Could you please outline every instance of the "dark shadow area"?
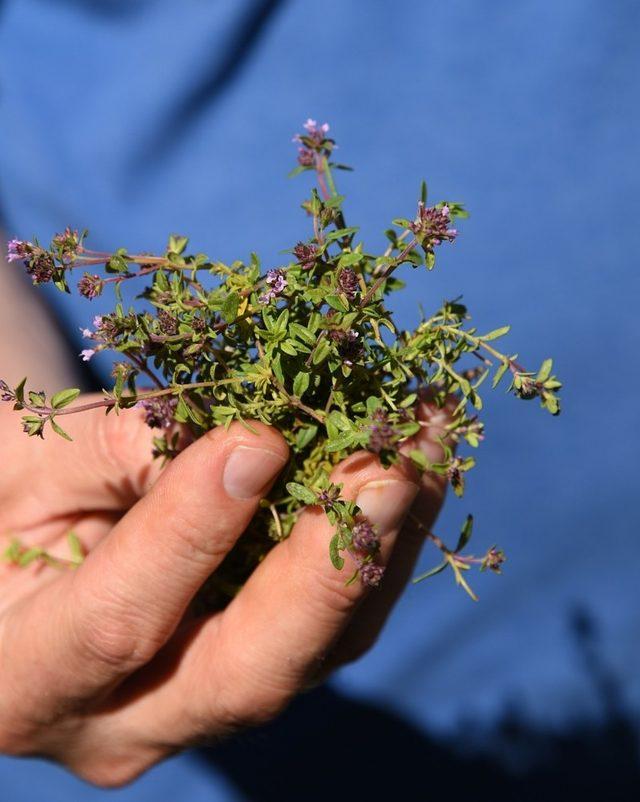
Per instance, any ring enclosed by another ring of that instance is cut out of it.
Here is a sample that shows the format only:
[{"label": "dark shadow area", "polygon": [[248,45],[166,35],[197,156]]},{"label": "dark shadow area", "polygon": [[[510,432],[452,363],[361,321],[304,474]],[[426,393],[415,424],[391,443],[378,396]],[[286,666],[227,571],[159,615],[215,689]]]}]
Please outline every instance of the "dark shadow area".
[{"label": "dark shadow area", "polygon": [[640,787],[639,734],[630,715],[624,711],[622,688],[599,654],[596,627],[590,616],[581,610],[574,613],[570,622],[582,669],[586,671],[605,714],[599,723],[575,720],[570,729],[560,733],[531,725],[514,713],[508,713],[489,730],[472,729],[474,748],[481,744],[482,754],[464,753],[465,731],[447,742],[440,742],[388,710],[349,699],[324,686],[298,699],[275,723],[212,749],[197,753],[235,784],[253,802],[313,802],[354,799],[473,800],[477,802],[551,802],[577,799],[588,802],[637,801]]}]

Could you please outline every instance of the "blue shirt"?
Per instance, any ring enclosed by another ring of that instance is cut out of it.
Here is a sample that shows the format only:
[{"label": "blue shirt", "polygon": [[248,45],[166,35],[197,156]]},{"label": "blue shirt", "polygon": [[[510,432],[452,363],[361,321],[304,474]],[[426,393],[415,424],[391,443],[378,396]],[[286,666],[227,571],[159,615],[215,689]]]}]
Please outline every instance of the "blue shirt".
[{"label": "blue shirt", "polygon": [[[397,300],[398,319],[407,325],[416,320],[418,300],[428,309],[462,292],[480,329],[512,323],[511,346],[528,366],[551,354],[566,385],[563,414],[558,420],[496,392],[486,405],[487,436],[463,502],[450,499],[437,530],[450,539],[468,510],[475,511],[477,550],[497,541],[510,555],[503,576],[475,578],[481,601],[473,605],[446,574],[406,591],[379,643],[367,657],[341,671],[321,698],[327,727],[329,703],[362,713],[378,707],[391,732],[401,725],[419,739],[483,748],[502,743],[506,714],[531,733],[551,733],[583,718],[596,722],[613,714],[600,677],[616,685],[616,714],[634,716],[640,702],[636,476],[638,371],[634,370],[638,289],[636,220],[640,211],[638,141],[639,6],[631,0],[497,3],[326,0],[322,3],[234,0],[127,0],[6,0],[0,8],[0,209],[2,226],[10,236],[46,238],[66,226],[91,229],[90,247],[159,250],[170,232],[188,233],[194,249],[227,261],[257,249],[266,264],[278,262],[280,252],[310,232],[298,205],[307,187],[284,179],[296,156],[290,138],[307,116],[330,122],[344,160],[357,171],[339,178],[350,220],[362,225],[363,240],[378,246],[391,217],[413,214],[420,180],[427,178],[431,197],[464,200],[473,214],[432,274],[408,271],[409,290]],[[176,758],[110,798],[155,800],[159,789],[188,801],[272,798],[245,778],[232,745],[212,753],[220,772],[193,755]],[[8,802],[100,799],[103,795],[43,762],[0,759],[0,779]],[[286,751],[315,725],[313,702],[302,701],[305,716],[260,735],[253,753],[269,754],[270,737]],[[73,336],[106,306],[51,293],[48,298]],[[438,555],[425,548],[420,569],[433,565]],[[618,374],[626,377],[616,390],[608,382]]]}]

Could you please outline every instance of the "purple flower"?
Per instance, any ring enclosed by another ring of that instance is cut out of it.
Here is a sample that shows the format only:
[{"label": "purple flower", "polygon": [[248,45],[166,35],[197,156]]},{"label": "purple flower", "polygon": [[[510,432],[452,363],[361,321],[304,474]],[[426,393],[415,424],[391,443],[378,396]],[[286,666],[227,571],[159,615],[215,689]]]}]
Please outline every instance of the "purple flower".
[{"label": "purple flower", "polygon": [[311,166],[314,160],[315,153],[320,152],[329,153],[334,145],[333,140],[328,140],[327,135],[330,129],[329,123],[325,123],[318,125],[317,121],[310,118],[302,125],[306,132],[302,134],[297,134],[293,137],[293,141],[304,145],[299,149],[298,162],[304,166]]},{"label": "purple flower", "polygon": [[315,160],[313,151],[309,149],[301,146],[298,150],[298,162],[301,166],[308,167],[313,166]]},{"label": "purple flower", "polygon": [[336,330],[329,331],[329,338],[338,344],[338,351],[346,366],[351,367],[354,362],[362,358],[364,351],[359,332],[350,328],[348,331]]},{"label": "purple flower", "polygon": [[174,422],[174,414],[178,401],[176,397],[165,397],[150,398],[139,401],[137,405],[145,410],[145,421],[150,428],[169,428]]},{"label": "purple flower", "polygon": [[481,563],[481,569],[484,570],[488,569],[497,573],[501,573],[501,568],[506,558],[503,551],[493,546],[487,552]]},{"label": "purple flower", "polygon": [[75,256],[80,244],[80,239],[77,230],[73,230],[69,227],[67,227],[64,232],[57,234],[53,237],[52,248],[58,248],[63,256]]},{"label": "purple flower", "polygon": [[[159,327],[163,334],[171,336],[176,334],[178,331],[178,321],[173,315],[164,309],[160,309],[157,318]],[[197,317],[193,322],[195,324],[197,320],[201,320]],[[194,329],[197,327],[194,324]]]},{"label": "purple flower", "polygon": [[0,380],[0,401],[15,401],[15,394],[9,386],[4,380]]},{"label": "purple flower", "polygon": [[314,136],[320,134],[324,135],[328,133],[330,129],[330,125],[326,122],[319,126],[315,120],[308,118],[306,122],[303,125],[304,129],[308,132],[309,135]]},{"label": "purple flower", "polygon": [[354,300],[360,288],[359,282],[355,271],[351,268],[347,267],[340,270],[338,277],[338,288],[346,295],[349,300]]},{"label": "purple flower", "polygon": [[25,261],[27,272],[32,278],[34,284],[40,284],[49,282],[53,277],[55,268],[55,264],[52,257],[49,252],[40,249],[36,250],[34,249],[31,254],[28,262]]},{"label": "purple flower", "polygon": [[367,553],[373,553],[379,549],[380,543],[373,526],[367,519],[360,519],[354,526],[352,530],[352,540],[354,547],[360,551]]},{"label": "purple flower", "polygon": [[93,338],[94,334],[95,333],[91,330],[87,328],[80,328],[81,333],[84,338]]},{"label": "purple flower", "polygon": [[318,504],[331,508],[340,497],[340,488],[333,486],[329,489],[321,490],[317,495]]},{"label": "purple flower", "polygon": [[310,269],[314,267],[317,257],[317,246],[313,244],[307,244],[300,242],[293,248],[293,252],[298,262],[303,269]]},{"label": "purple flower", "polygon": [[369,443],[368,448],[375,453],[379,453],[384,450],[395,450],[396,444],[399,434],[388,420],[388,414],[385,409],[380,408],[374,412],[372,417],[374,421],[370,427]]},{"label": "purple flower", "polygon": [[267,275],[265,281],[268,287],[267,291],[259,297],[259,303],[266,304],[281,294],[288,284],[285,271],[282,269],[272,269],[267,272]]},{"label": "purple flower", "polygon": [[378,587],[384,574],[384,567],[372,562],[363,561],[358,566],[361,579],[364,584],[370,587]]},{"label": "purple flower", "polygon": [[425,249],[432,249],[443,242],[453,242],[457,235],[457,230],[449,227],[451,221],[449,208],[446,204],[441,207],[426,207],[421,201],[418,205],[417,217],[409,226],[412,232],[416,234]]},{"label": "purple flower", "polygon": [[33,249],[32,243],[16,239],[12,239],[7,244],[7,262],[20,261],[27,260]]},{"label": "purple flower", "polygon": [[96,351],[95,349],[83,349],[79,355],[84,362],[89,362],[94,355],[95,355]]},{"label": "purple flower", "polygon": [[80,294],[87,299],[91,300],[100,295],[103,289],[103,282],[99,275],[85,273],[78,282],[77,288]]}]

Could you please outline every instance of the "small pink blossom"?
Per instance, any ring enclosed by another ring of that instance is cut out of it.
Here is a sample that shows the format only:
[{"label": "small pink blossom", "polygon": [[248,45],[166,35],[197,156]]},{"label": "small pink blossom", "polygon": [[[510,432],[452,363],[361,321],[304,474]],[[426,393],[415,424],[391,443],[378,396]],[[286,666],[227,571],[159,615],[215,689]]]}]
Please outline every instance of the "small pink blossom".
[{"label": "small pink blossom", "polygon": [[83,349],[79,355],[84,362],[89,362],[94,355],[95,355],[96,351],[95,349]]},{"label": "small pink blossom", "polygon": [[326,122],[319,126],[318,125],[317,121],[310,118],[309,117],[303,125],[306,131],[313,135],[317,133],[327,134],[329,132],[330,128],[329,124]]},{"label": "small pink blossom", "polygon": [[33,247],[32,243],[23,241],[16,239],[12,239],[7,244],[7,261],[10,262],[25,260],[30,254]]}]

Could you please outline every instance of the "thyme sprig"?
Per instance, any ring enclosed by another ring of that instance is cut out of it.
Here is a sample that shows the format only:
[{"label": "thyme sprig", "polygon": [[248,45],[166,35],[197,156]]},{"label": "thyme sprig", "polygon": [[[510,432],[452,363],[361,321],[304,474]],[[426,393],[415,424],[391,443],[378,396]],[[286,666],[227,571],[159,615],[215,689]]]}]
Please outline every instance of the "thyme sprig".
[{"label": "thyme sprig", "polygon": [[[162,255],[131,253],[124,247],[107,254],[86,248],[87,233],[66,228],[45,249],[37,240],[9,242],[8,260],[22,262],[35,284],[53,283],[60,291],[70,292],[72,284],[89,301],[112,288],[116,299],[112,313],[94,317],[92,326],[82,331],[89,345],[80,354],[85,361],[106,350],[116,355],[112,385],[98,402],[75,403],[80,392],[72,387],[47,398],[44,393],[0,382],[0,397],[26,413],[22,420],[27,435],[43,437],[48,428],[66,438],[62,417],[101,407],[108,413],[140,405],[150,426],[158,428],[154,454],[168,460],[178,452],[175,423],[187,425],[195,438],[214,427],[257,419],[279,428],[291,448],[291,461],[246,533],[211,583],[219,589],[238,588],[272,543],[286,538],[306,505],[322,506],[335,531],[329,550],[335,568],[342,571],[348,554],[357,568],[350,580],[376,585],[382,576],[377,535],[360,511],[328,478],[335,464],[360,448],[375,452],[386,466],[397,461],[403,448],[422,427],[417,415],[419,392],[428,386],[432,403],[442,407],[452,395],[459,401],[442,440],[443,461],[431,464],[420,450],[408,450],[417,469],[445,476],[459,497],[476,460],[453,452],[454,443],[476,448],[483,439],[481,385],[491,375],[494,389],[509,374],[508,390],[523,400],[537,399],[553,415],[559,414],[559,383],[547,358],[536,372],[524,369],[515,355],[499,350],[495,343],[510,331],[507,325],[481,335],[470,325],[467,309],[458,299],[447,302],[412,331],[398,330],[386,305],[386,297],[404,286],[398,275],[403,267],[434,269],[437,251],[458,238],[457,221],[468,217],[462,204],[446,200],[428,206],[426,184],[422,185],[414,218],[397,218],[386,232],[388,246],[377,256],[358,239],[358,228],[346,224],[343,197],[336,188],[335,171],[350,169],[333,161],[335,145],[327,127],[309,119],[298,136],[298,164],[293,173],[312,173],[317,183],[301,206],[311,220],[309,237],[293,246],[285,263],[264,270],[257,255],[227,264],[202,254],[189,254],[187,237],[173,235]],[[443,554],[443,562],[425,576],[451,568],[458,583],[475,599],[463,575],[474,563],[497,572],[505,556],[493,546],[482,558],[462,555],[473,528],[468,517],[455,550],[448,550],[437,535],[425,533]],[[124,281],[139,281],[141,305],[125,309],[120,289]]]}]

